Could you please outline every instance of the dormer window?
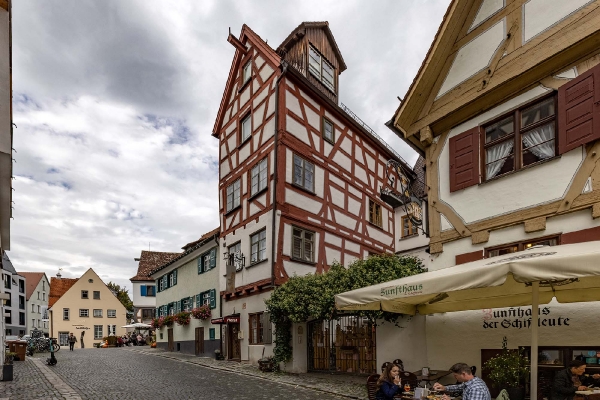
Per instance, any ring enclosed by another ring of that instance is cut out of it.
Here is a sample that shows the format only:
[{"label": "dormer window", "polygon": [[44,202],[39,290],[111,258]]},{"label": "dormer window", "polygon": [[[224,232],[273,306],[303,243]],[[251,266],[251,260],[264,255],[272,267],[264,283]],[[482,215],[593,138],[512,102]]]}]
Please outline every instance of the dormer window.
[{"label": "dormer window", "polygon": [[310,73],[322,83],[325,87],[335,93],[335,82],[334,73],[335,69],[316,49],[309,45],[309,69]]},{"label": "dormer window", "polygon": [[250,80],[252,72],[252,61],[250,60],[244,65],[243,70],[243,80],[242,84],[244,84]]}]

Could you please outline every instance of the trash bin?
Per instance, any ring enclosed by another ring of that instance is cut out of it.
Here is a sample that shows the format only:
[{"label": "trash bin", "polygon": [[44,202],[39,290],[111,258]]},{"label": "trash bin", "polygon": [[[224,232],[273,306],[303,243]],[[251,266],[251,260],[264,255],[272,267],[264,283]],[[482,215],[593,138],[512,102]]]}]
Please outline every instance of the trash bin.
[{"label": "trash bin", "polygon": [[26,351],[27,347],[27,341],[15,341],[11,343],[14,347],[14,350],[10,350],[18,354],[17,355],[20,362],[25,360]]}]

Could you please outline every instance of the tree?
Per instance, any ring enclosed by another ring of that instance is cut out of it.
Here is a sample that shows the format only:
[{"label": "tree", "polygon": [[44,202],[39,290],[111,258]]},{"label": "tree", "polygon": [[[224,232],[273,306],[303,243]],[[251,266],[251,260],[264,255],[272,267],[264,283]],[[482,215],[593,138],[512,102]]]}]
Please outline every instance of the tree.
[{"label": "tree", "polygon": [[133,303],[129,296],[127,289],[121,287],[117,284],[112,282],[108,282],[107,286],[115,295],[127,310],[129,312],[133,312]]}]

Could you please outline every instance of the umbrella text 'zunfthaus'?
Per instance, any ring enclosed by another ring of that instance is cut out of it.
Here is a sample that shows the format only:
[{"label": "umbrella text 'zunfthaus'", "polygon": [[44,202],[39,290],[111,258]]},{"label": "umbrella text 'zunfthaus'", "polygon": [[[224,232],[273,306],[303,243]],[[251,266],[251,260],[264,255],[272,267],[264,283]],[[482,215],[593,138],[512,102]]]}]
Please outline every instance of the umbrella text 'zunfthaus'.
[{"label": "umbrella text 'zunfthaus'", "polygon": [[[381,310],[405,314],[428,314],[502,307],[532,306],[532,321],[538,321],[538,304],[548,304],[554,296],[561,303],[600,301],[600,241],[536,248],[424,273],[335,295],[337,310]],[[538,344],[538,323],[531,323],[531,382],[537,382]],[[531,399],[537,398],[537,384],[531,384]]]}]

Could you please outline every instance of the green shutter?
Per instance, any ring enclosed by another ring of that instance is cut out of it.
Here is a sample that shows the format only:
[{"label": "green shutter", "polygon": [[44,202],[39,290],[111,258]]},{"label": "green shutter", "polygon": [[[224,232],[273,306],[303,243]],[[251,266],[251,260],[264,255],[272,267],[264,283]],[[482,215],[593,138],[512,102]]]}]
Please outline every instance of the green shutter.
[{"label": "green shutter", "polygon": [[177,270],[174,270],[173,273],[173,285],[176,285],[177,283]]},{"label": "green shutter", "polygon": [[216,308],[216,291],[215,289],[211,289],[210,292],[210,308],[212,309]]},{"label": "green shutter", "polygon": [[201,294],[197,294],[196,297],[196,307],[200,307],[202,305],[202,301]]},{"label": "green shutter", "polygon": [[216,248],[213,248],[210,252],[210,269],[211,269],[215,268],[216,264]]},{"label": "green shutter", "polygon": [[215,328],[209,328],[209,339],[211,340],[215,340]]},{"label": "green shutter", "polygon": [[198,269],[198,274],[201,274],[203,272],[202,265],[203,264],[202,261],[202,256],[200,256],[199,258],[198,256],[198,261],[197,265]]},{"label": "green shutter", "polygon": [[168,285],[169,281],[168,278],[168,274],[165,274],[163,277],[163,290],[167,289],[169,287]]}]

